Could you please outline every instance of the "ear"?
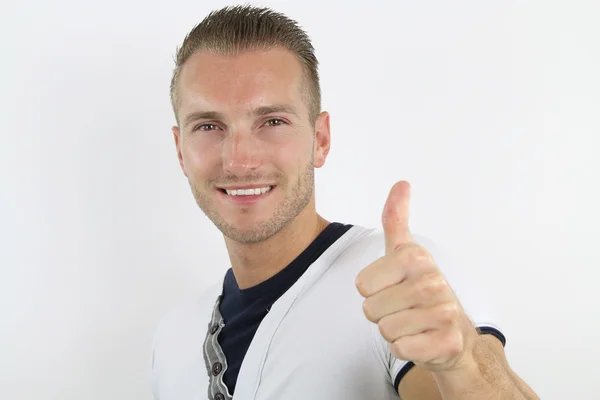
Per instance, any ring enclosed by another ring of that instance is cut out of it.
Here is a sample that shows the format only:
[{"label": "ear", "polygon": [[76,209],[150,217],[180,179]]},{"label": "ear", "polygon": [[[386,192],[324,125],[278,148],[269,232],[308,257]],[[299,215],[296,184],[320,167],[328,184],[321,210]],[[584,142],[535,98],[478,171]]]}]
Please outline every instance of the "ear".
[{"label": "ear", "polygon": [[322,112],[317,118],[315,122],[314,163],[315,168],[321,168],[324,164],[330,149],[330,116],[328,112]]},{"label": "ear", "polygon": [[180,130],[178,126],[172,126],[172,131],[174,138],[177,154],[180,165],[181,168],[185,176],[187,177],[187,172],[186,172],[181,151],[180,144],[181,137],[180,136]]}]

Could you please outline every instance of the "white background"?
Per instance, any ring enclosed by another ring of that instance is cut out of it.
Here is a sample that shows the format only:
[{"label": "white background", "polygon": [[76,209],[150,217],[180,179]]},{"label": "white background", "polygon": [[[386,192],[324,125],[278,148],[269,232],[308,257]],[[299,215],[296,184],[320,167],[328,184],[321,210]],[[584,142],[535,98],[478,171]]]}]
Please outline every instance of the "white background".
[{"label": "white background", "polygon": [[[596,157],[600,147],[600,27],[596,1],[392,1],[344,2],[315,0],[263,2],[298,19],[313,39],[320,60],[325,109],[332,113],[332,150],[326,166],[317,173],[317,206],[327,219],[376,227],[388,190],[396,180],[407,179],[413,186],[412,229],[454,250],[497,308],[508,341],[506,349],[512,366],[545,399],[590,399],[598,396],[600,240],[600,163]],[[221,276],[229,264],[221,236],[197,207],[177,163],[170,127],[174,123],[167,94],[176,47],[187,33],[210,10],[228,4],[220,1],[3,1],[0,10],[0,113],[1,117],[0,168],[0,398],[13,400],[48,399],[150,399],[148,380],[151,340],[156,324],[166,310]]]}]

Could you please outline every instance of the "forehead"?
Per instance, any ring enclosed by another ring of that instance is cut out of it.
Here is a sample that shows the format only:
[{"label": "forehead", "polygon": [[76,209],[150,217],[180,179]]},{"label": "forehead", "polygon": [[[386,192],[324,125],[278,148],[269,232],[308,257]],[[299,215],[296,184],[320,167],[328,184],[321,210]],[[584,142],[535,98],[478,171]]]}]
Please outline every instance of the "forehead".
[{"label": "forehead", "polygon": [[180,112],[190,111],[194,109],[223,109],[240,108],[245,109],[262,105],[286,103],[300,106],[302,102],[303,71],[300,63],[295,55],[286,49],[274,48],[276,49],[249,51],[233,55],[225,55],[202,51],[196,53],[189,58],[182,69],[179,84],[180,106]]}]

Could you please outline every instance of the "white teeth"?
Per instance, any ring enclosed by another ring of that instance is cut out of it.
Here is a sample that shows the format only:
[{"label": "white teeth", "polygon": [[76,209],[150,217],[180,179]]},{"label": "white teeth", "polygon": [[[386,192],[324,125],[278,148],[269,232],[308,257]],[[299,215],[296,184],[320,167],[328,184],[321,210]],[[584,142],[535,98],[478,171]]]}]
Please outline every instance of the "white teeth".
[{"label": "white teeth", "polygon": [[227,195],[237,196],[241,196],[256,195],[263,194],[267,192],[272,189],[271,185],[266,187],[251,189],[240,189],[226,190]]}]

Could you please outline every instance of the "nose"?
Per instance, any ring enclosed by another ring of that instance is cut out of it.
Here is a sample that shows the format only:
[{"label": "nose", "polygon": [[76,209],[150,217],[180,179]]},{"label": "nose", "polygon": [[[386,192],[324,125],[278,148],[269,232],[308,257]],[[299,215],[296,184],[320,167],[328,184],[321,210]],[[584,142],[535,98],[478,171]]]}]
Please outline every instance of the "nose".
[{"label": "nose", "polygon": [[222,158],[225,171],[235,175],[241,176],[258,168],[261,164],[261,150],[257,139],[250,132],[236,132],[229,135],[224,141]]}]

